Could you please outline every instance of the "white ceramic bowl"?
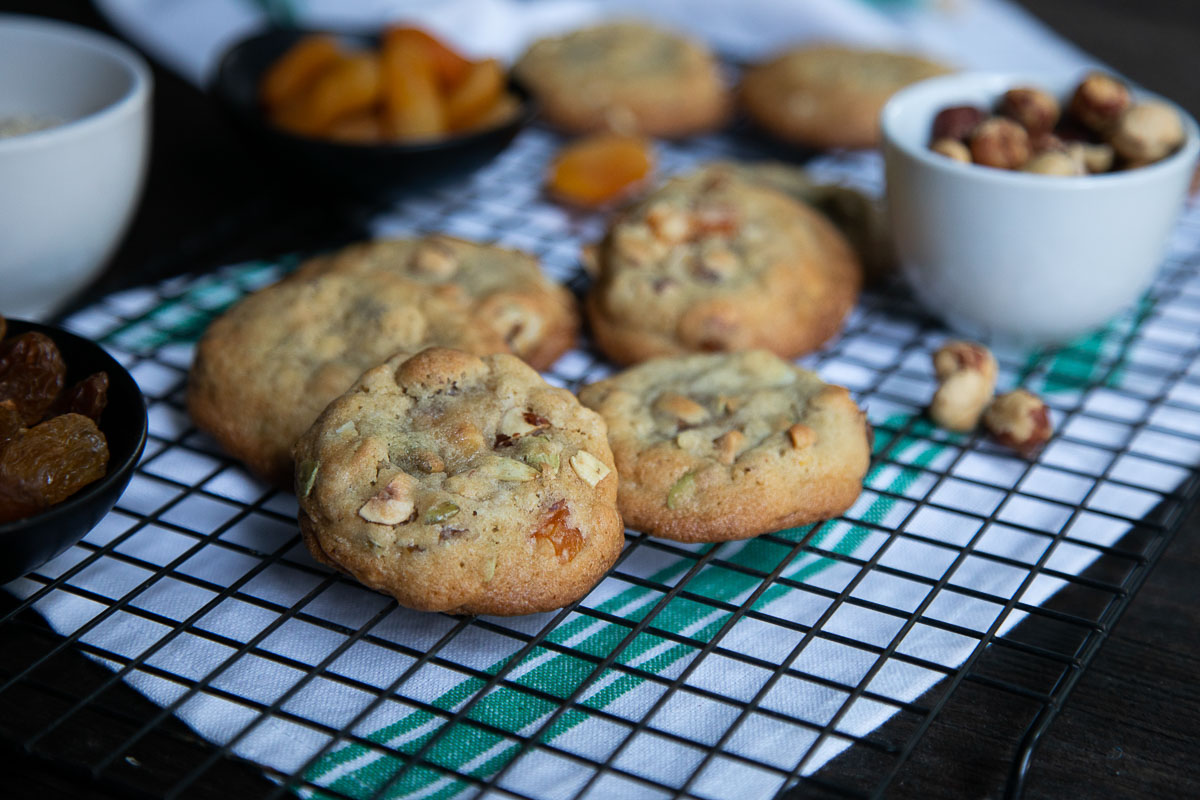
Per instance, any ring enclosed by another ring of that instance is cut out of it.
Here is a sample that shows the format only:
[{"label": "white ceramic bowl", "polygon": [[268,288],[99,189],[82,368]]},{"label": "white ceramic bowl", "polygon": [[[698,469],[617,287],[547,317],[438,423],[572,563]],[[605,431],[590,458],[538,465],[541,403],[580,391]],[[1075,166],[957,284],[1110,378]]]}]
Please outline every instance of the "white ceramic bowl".
[{"label": "white ceramic bowl", "polygon": [[[975,338],[997,338],[1023,344],[1060,343],[1098,327],[1136,299],[1153,278],[1182,205],[1200,148],[1196,123],[1181,110],[1187,139],[1176,153],[1150,166],[1116,173],[1077,177],[1056,177],[963,164],[928,150],[932,118],[945,107],[968,104],[991,108],[1006,90],[1019,86],[1040,86],[1065,101],[1083,75],[1057,76],[984,73],[960,73],[922,81],[895,94],[882,111],[888,206],[901,265],[918,298],[952,327]],[[1135,99],[1148,99],[1154,96],[1135,90]]]},{"label": "white ceramic bowl", "polygon": [[0,139],[0,313],[42,319],[96,276],[119,241],[130,220],[141,191],[147,161],[151,75],[144,61],[128,47],[95,32],[55,21],[12,15],[0,15],[0,117],[46,117],[65,121],[55,127]]}]

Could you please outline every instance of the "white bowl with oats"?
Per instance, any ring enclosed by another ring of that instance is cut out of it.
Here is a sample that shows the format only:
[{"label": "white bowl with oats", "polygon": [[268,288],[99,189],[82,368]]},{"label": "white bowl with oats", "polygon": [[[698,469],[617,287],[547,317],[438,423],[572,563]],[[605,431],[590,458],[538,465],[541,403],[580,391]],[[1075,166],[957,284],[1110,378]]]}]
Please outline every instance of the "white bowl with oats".
[{"label": "white bowl with oats", "polygon": [[45,318],[98,275],[129,224],[141,192],[148,154],[151,75],[144,61],[129,48],[105,36],[79,27],[34,17],[0,14],[0,313],[29,318]]}]

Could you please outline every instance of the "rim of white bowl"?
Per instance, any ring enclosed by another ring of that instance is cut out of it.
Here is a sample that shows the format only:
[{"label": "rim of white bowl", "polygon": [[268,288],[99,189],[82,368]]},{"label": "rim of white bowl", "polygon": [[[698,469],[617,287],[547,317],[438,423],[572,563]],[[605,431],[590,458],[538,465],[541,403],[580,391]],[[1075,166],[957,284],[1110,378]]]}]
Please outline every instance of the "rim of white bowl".
[{"label": "rim of white bowl", "polygon": [[25,15],[0,13],[0,31],[31,32],[34,36],[48,34],[81,48],[108,58],[126,70],[131,78],[129,88],[115,100],[101,108],[79,117],[47,128],[0,139],[0,153],[49,145],[59,140],[86,135],[93,129],[110,121],[135,113],[146,106],[153,83],[152,74],[146,61],[130,47],[113,38],[80,26],[55,20]]},{"label": "rim of white bowl", "polygon": [[[997,99],[1006,89],[1022,86],[1045,87],[1064,82],[1068,75],[1009,71],[965,71],[930,78],[908,86],[893,95],[881,111],[881,130],[886,143],[928,167],[981,181],[1035,187],[1040,190],[1063,191],[1084,191],[1100,182],[1107,185],[1153,180],[1163,172],[1178,169],[1184,161],[1193,169],[1200,153],[1200,126],[1188,112],[1170,99],[1146,90],[1119,76],[1129,87],[1137,101],[1153,100],[1166,103],[1180,115],[1185,131],[1185,141],[1175,152],[1152,164],[1128,170],[1082,176],[1055,176],[962,163],[932,151],[925,145],[916,145],[894,135],[895,118],[912,102],[912,97],[928,90],[930,86],[964,85],[967,89],[994,93]],[[930,126],[935,113],[955,101],[949,98],[927,112]],[[1094,68],[1079,71],[1071,87],[1090,72],[1105,72]]]}]

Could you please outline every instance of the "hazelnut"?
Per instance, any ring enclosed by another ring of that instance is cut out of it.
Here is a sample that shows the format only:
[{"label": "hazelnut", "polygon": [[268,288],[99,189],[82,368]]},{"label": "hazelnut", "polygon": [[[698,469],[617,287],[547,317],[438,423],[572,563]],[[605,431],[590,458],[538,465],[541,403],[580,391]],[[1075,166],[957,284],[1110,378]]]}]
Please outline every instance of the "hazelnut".
[{"label": "hazelnut", "polygon": [[1086,174],[1083,164],[1067,152],[1051,150],[1037,154],[1026,163],[1022,170],[1032,173],[1055,176],[1078,176]]},{"label": "hazelnut", "polygon": [[1066,143],[1056,134],[1049,132],[1045,132],[1030,136],[1030,143],[1031,149],[1034,154],[1046,152],[1059,151],[1065,150],[1067,147]]},{"label": "hazelnut", "polygon": [[977,343],[962,341],[951,341],[942,346],[933,356],[933,366],[939,382],[929,408],[930,417],[940,426],[955,431],[969,431],[977,425],[980,415],[993,397],[997,371],[996,360],[987,348]]},{"label": "hazelnut", "polygon": [[1076,88],[1069,105],[1069,113],[1086,127],[1097,132],[1105,132],[1115,125],[1132,102],[1129,91],[1123,83],[1111,76],[1101,73],[1090,73]]},{"label": "hazelnut", "polygon": [[1114,158],[1114,149],[1108,144],[1092,144],[1084,142],[1071,142],[1066,145],[1066,152],[1079,163],[1080,163],[1087,172],[1094,174],[1107,172],[1112,169]]},{"label": "hazelnut", "polygon": [[932,127],[931,141],[946,139],[964,141],[970,137],[975,128],[987,118],[987,113],[981,108],[970,106],[957,106],[945,108],[935,116]]},{"label": "hazelnut", "polygon": [[1049,438],[1052,432],[1052,426],[1046,405],[1039,397],[1023,389],[1018,389],[998,396],[985,411],[983,422],[997,442],[1011,448],[1028,457],[1037,451]]},{"label": "hazelnut", "polygon": [[993,117],[982,123],[972,135],[969,143],[973,161],[978,164],[1004,169],[1017,169],[1023,166],[1031,154],[1031,147],[1028,133],[1022,126],[1012,120],[1001,117]]},{"label": "hazelnut", "polygon": [[1128,161],[1149,162],[1157,161],[1170,153],[1182,143],[1184,138],[1184,130],[1179,114],[1170,106],[1160,101],[1149,101],[1134,105],[1126,111],[1113,130],[1110,141],[1115,151]]},{"label": "hazelnut", "polygon": [[931,151],[938,153],[951,159],[957,161],[964,163],[971,163],[971,152],[967,145],[957,139],[945,138],[934,141],[930,147]]},{"label": "hazelnut", "polygon": [[1053,96],[1041,89],[1030,87],[1013,88],[1004,94],[999,105],[999,113],[1020,123],[1031,136],[1050,132],[1058,122],[1061,112],[1060,104]]}]

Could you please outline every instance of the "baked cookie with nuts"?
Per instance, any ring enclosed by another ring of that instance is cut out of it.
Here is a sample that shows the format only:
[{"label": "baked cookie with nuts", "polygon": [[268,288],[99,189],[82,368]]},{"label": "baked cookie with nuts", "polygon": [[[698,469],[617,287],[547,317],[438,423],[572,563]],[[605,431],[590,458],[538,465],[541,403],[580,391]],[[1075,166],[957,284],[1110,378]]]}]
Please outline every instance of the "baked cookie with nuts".
[{"label": "baked cookie with nuts", "polygon": [[379,240],[355,244],[334,253],[312,259],[296,271],[300,277],[323,274],[361,275],[380,272],[401,276],[438,295],[444,301],[460,305],[471,318],[499,333],[513,352],[537,369],[546,369],[573,344],[580,324],[572,294],[564,287],[546,278],[535,257],[520,251],[472,242],[442,234],[431,234],[419,238]]},{"label": "baked cookie with nuts", "polygon": [[198,344],[188,380],[187,407],[194,422],[257,475],[279,486],[292,485],[291,447],[329,402],[347,390],[362,372],[400,351],[416,351],[437,343],[479,353],[507,352],[506,342],[496,331],[471,320],[458,302],[423,290],[411,280],[384,272],[314,274],[304,270],[247,297],[211,324]]},{"label": "baked cookie with nuts", "polygon": [[572,134],[606,130],[632,135],[680,137],[713,129],[726,121],[731,103],[716,60],[705,45],[686,36],[638,22],[627,21],[598,25],[534,42],[513,67],[514,76],[539,100],[543,116],[552,124]]},{"label": "baked cookie with nuts", "polygon": [[814,350],[836,333],[855,302],[862,279],[859,263],[849,243],[823,215],[781,192],[746,178],[728,164],[716,164],[674,179],[617,217],[596,252],[597,276],[584,302],[596,343],[613,361],[628,364],[659,356],[701,351],[728,351],[763,348],[789,358]]},{"label": "baked cookie with nuts", "polygon": [[871,454],[866,419],[845,388],[824,383],[814,373],[791,365],[763,349],[731,354],[701,354],[652,360],[582,389],[580,402],[599,411],[606,421],[620,479],[618,500],[627,525],[661,537],[690,542],[739,539],[832,517],[846,510],[858,497]]},{"label": "baked cookie with nuts", "polygon": [[794,48],[746,71],[740,85],[740,96],[747,113],[766,130],[781,139],[809,148],[865,148],[879,146],[881,139],[878,115],[891,95],[909,84],[950,71],[948,67],[917,56],[893,52],[860,50],[831,45]]},{"label": "baked cookie with nuts", "polygon": [[614,562],[623,544],[623,526],[616,506],[617,478],[603,420],[566,390],[550,386],[522,360],[503,354],[478,357],[452,349],[432,348],[411,356],[401,355],[365,372],[349,391],[330,404],[295,447],[300,528],[313,556],[411,608],[460,614],[524,614],[559,608],[585,595]]}]

